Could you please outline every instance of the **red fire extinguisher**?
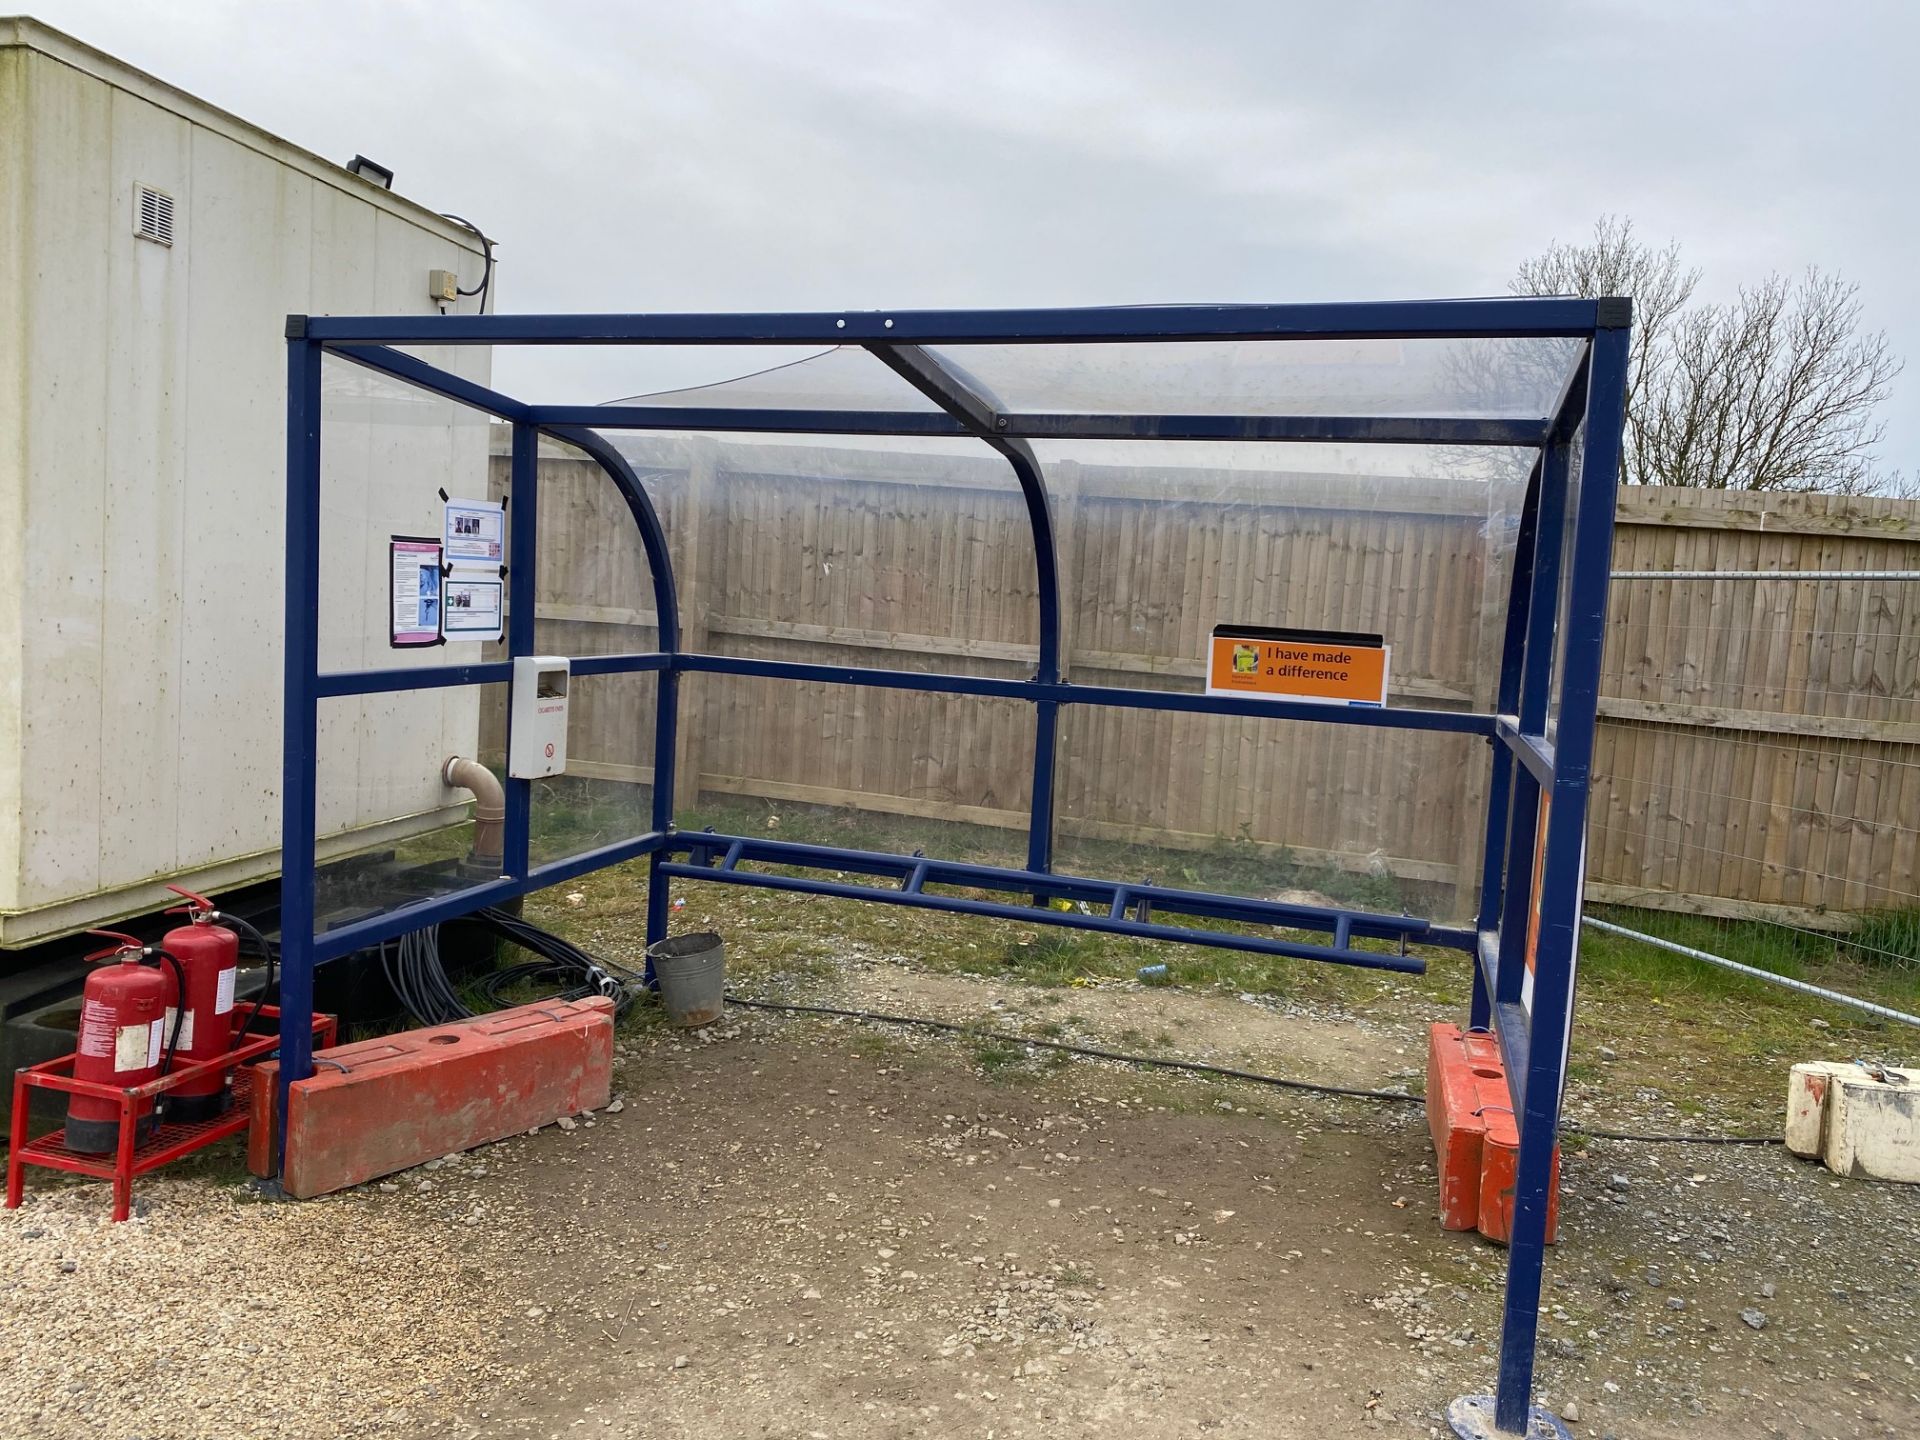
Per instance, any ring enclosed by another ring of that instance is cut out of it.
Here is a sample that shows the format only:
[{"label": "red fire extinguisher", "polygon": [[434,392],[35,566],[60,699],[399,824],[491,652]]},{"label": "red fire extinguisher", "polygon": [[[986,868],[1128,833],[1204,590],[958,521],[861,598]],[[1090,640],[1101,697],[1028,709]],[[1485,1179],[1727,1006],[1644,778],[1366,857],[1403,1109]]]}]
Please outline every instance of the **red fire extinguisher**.
[{"label": "red fire extinguisher", "polygon": [[[154,955],[137,939],[112,932],[90,932],[119,942],[113,947],[86,957],[90,960],[118,960],[91,973],[84,985],[74,1077],[123,1089],[141,1086],[163,1074],[170,1060],[169,1001],[179,982],[149,964]],[[85,1153],[109,1153],[116,1147],[121,1111],[117,1101],[75,1094],[69,1098],[64,1142],[69,1149]],[[154,1107],[149,1100],[135,1114],[136,1123],[144,1120]]]},{"label": "red fire extinguisher", "polygon": [[[179,1068],[224,1056],[232,1046],[239,940],[234,931],[216,922],[217,912],[210,900],[176,886],[167,886],[189,902],[166,913],[188,915],[188,923],[168,931],[159,948],[179,961],[181,997],[170,1002],[179,1007],[179,1035],[175,1065]],[[169,1092],[167,1111],[170,1122],[194,1122],[215,1118],[228,1107],[230,1075],[216,1069]]]}]

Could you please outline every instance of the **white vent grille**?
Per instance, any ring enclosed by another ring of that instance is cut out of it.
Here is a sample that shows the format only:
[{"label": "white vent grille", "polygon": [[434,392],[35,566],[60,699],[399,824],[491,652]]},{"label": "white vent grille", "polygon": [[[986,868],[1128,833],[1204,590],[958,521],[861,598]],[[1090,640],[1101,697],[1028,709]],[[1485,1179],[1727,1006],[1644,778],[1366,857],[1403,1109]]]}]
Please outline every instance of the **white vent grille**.
[{"label": "white vent grille", "polygon": [[134,232],[137,237],[170,247],[174,238],[174,199],[169,194],[145,185],[136,186],[136,201],[134,223]]}]

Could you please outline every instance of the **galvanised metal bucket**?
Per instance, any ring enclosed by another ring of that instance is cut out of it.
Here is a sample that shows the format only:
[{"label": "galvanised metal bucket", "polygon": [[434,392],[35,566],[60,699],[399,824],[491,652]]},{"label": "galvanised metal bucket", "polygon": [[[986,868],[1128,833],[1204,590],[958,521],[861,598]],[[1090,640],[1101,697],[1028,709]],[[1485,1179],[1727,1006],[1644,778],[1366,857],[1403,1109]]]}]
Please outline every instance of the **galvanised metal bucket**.
[{"label": "galvanised metal bucket", "polygon": [[724,943],[718,934],[704,932],[669,937],[649,948],[663,1006],[672,1024],[695,1029],[718,1020],[723,1012],[725,984]]}]

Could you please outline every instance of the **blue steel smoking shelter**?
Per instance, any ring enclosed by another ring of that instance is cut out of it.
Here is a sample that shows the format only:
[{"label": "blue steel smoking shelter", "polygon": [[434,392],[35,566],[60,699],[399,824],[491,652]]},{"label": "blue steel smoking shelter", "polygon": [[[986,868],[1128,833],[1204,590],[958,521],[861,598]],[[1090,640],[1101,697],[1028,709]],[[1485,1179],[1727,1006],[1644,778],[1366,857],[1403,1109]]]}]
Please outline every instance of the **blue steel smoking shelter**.
[{"label": "blue steel smoking shelter", "polygon": [[[1408,972],[1425,969],[1407,945],[1449,947],[1470,956],[1474,979],[1470,1025],[1496,1033],[1511,1077],[1521,1142],[1493,1422],[1500,1433],[1527,1434],[1550,1176],[1572,1007],[1585,823],[1623,417],[1631,306],[1626,299],[1501,298],[1384,303],[845,313],[374,317],[289,317],[280,1106],[289,1083],[310,1074],[314,970],[331,960],[598,869],[643,857],[648,861],[647,941],[664,939],[674,879],[763,887]],[[1029,442],[1064,438],[1504,447],[1532,455],[1514,548],[1496,703],[1491,714],[1399,704],[1365,708],[1070,682],[1062,675],[1060,583],[1046,475]],[[592,455],[622,495],[641,538],[655,591],[657,650],[572,658],[574,675],[657,674],[651,829],[644,834],[542,866],[529,863],[531,782],[510,779],[500,876],[316,933],[317,716],[322,699],[510,682],[513,657],[535,654],[536,457],[542,434]],[[1039,654],[1032,678],[1014,679],[757,659],[685,651],[666,533],[644,485],[605,430],[975,438],[1004,458],[1017,479],[1032,530],[1039,595]],[[1487,813],[1478,909],[1473,926],[1061,874],[1053,870],[1054,772],[1060,706],[1101,706],[1465,733],[1488,742]],[[680,675],[710,673],[1007,698],[1032,704],[1037,717],[1026,865],[1017,869],[675,829],[672,808]],[[321,375],[329,355],[511,424],[507,659],[471,664],[324,672],[319,668]],[[939,346],[1136,346],[1323,341],[1563,342],[1567,361],[1542,415],[1107,413],[1014,409],[940,353]],[[860,346],[934,405],[931,410],[626,404],[613,406],[533,405],[463,379],[394,346],[539,345]],[[1155,913],[1295,933],[1291,936],[1158,923]],[[1395,952],[1354,947],[1356,938],[1400,942]],[[850,884],[845,873],[894,884]]]}]

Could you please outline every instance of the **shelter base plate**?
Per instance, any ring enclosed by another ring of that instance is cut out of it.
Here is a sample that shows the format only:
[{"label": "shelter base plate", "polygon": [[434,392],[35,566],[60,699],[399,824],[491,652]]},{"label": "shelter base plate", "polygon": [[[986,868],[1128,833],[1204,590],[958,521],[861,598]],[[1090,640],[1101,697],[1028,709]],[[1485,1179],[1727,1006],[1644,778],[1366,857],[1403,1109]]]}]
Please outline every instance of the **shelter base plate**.
[{"label": "shelter base plate", "polygon": [[[1494,1422],[1495,1406],[1493,1397],[1488,1395],[1458,1397],[1448,1405],[1447,1419],[1454,1434],[1462,1440],[1499,1440],[1512,1433],[1496,1430]],[[1571,1433],[1563,1422],[1539,1406],[1530,1408],[1524,1440],[1571,1440]]]}]

